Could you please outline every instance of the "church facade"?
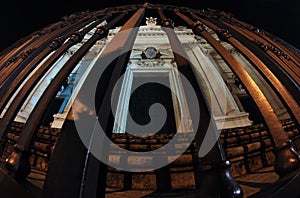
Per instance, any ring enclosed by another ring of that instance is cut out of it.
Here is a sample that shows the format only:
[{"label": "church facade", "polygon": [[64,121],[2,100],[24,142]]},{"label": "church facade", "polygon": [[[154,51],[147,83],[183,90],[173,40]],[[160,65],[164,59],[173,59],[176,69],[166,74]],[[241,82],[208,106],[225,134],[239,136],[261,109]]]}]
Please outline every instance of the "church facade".
[{"label": "church facade", "polygon": [[[300,160],[297,151],[300,147],[299,124],[300,119],[299,96],[300,79],[299,74],[300,60],[298,51],[270,34],[243,22],[224,12],[213,10],[198,10],[151,4],[132,5],[70,15],[60,21],[32,34],[28,40],[15,44],[9,53],[2,53],[0,61],[0,121],[1,149],[3,172],[8,180],[17,182],[16,186],[29,183],[39,190],[30,191],[28,196],[57,197],[95,197],[114,196],[114,190],[128,192],[133,189],[148,192],[168,193],[175,189],[186,189],[192,194],[213,197],[239,197],[254,194],[234,179],[271,166],[275,175],[284,176],[298,170]],[[36,183],[33,178],[42,181]]]}]

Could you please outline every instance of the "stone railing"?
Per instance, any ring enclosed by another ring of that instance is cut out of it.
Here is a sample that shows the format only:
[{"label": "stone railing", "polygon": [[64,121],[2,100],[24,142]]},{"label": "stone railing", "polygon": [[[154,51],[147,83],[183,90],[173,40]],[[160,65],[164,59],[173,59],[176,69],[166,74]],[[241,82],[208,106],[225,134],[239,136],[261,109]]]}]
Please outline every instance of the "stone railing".
[{"label": "stone railing", "polygon": [[[48,167],[48,162],[54,149],[57,137],[60,132],[60,129],[56,129],[44,126],[41,126],[35,135],[32,143],[30,152],[31,152],[30,162],[31,166],[42,171],[47,171]],[[22,129],[24,124],[23,123],[13,122],[7,135],[7,144],[5,150],[3,154],[2,159],[6,159],[12,152],[13,150],[13,146],[18,142],[20,133]]]},{"label": "stone railing", "polygon": [[[232,163],[231,168],[231,174],[235,177],[250,173],[265,167],[274,165],[275,157],[273,151],[273,143],[269,133],[263,124],[253,125],[253,126],[230,129],[223,129],[220,136],[224,149],[228,159]],[[197,154],[195,143],[190,144],[189,140],[192,134],[183,134],[177,135],[177,140],[172,146],[179,151],[182,146],[188,147],[183,154],[170,164],[163,168],[166,174],[170,176],[172,189],[191,188],[195,188],[195,180],[194,172],[196,165]],[[145,152],[158,149],[168,143],[174,136],[174,134],[162,134],[154,135],[143,138],[136,137],[129,134],[113,134],[112,139],[114,143],[109,150],[113,158],[119,158],[124,160],[124,156],[120,152],[116,152],[114,148],[116,145],[125,149],[137,152]],[[61,130],[43,126],[41,126],[34,136],[31,148],[31,155],[30,162],[32,167],[37,169],[46,173],[48,169],[48,163],[55,146],[56,140]],[[157,170],[152,171],[131,173],[125,171],[121,171],[108,166],[107,187],[112,188],[121,189],[125,188],[125,184],[129,182],[132,189],[150,189],[155,190],[157,187],[157,175],[160,174]],[[22,123],[14,122],[11,126],[7,138],[7,143],[5,151],[2,157],[2,162],[12,152],[14,144],[18,141],[23,125]],[[280,121],[297,150],[300,150],[300,136],[295,124],[292,120],[289,119]],[[165,151],[157,152],[157,157],[164,157],[169,161],[171,156],[167,156]],[[127,162],[131,163],[129,158],[133,156],[125,156]]]}]

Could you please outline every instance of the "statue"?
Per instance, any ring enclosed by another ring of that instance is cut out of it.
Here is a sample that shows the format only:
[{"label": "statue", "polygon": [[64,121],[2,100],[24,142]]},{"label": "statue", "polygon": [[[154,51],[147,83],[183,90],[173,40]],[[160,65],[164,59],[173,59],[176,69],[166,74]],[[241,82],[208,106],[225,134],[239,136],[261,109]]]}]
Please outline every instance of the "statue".
[{"label": "statue", "polygon": [[156,22],[157,18],[149,17],[150,18],[146,17],[146,24],[149,26],[155,26],[157,22],[157,20]]}]

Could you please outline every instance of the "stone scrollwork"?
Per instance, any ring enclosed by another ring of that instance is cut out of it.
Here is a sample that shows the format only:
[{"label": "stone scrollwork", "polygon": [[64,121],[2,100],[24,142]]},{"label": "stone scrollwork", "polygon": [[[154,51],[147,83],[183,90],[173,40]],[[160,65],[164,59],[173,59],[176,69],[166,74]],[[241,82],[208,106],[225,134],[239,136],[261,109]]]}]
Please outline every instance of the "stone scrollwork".
[{"label": "stone scrollwork", "polygon": [[218,29],[216,32],[219,38],[220,39],[224,41],[227,41],[231,36],[231,35],[227,29]]},{"label": "stone scrollwork", "polygon": [[165,63],[164,61],[160,60],[143,60],[136,62],[137,65],[141,67],[163,67]]}]

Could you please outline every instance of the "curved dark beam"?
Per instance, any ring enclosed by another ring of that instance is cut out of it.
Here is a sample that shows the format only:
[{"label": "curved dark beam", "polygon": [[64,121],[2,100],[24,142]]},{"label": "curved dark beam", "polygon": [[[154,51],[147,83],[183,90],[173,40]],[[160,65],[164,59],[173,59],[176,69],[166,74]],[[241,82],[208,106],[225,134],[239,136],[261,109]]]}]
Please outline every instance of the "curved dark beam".
[{"label": "curved dark beam", "polygon": [[[59,32],[67,29],[66,26],[62,28],[52,32],[47,35],[43,35],[39,37],[27,46],[20,52],[15,56],[12,59],[12,61],[10,61],[4,66],[0,72],[1,76],[0,81],[0,85],[5,81],[8,75],[4,73],[10,72],[8,73],[11,73],[20,63],[21,65],[22,61],[26,61],[26,57],[27,58],[36,50],[37,50],[39,51],[35,53],[35,56],[37,56],[41,50],[38,50],[42,45],[43,43],[48,41],[48,43],[47,44],[50,44],[54,38],[58,37],[56,34]],[[25,63],[26,64],[30,62],[33,58],[32,59]],[[50,40],[48,37],[51,35]],[[45,48],[49,45],[46,45],[44,48]]]},{"label": "curved dark beam", "polygon": [[[28,81],[22,88],[20,92],[8,109],[4,116],[0,121],[1,129],[3,139],[9,127],[9,123],[11,123],[19,111],[27,97],[30,92],[27,90],[32,90],[36,84],[47,70],[51,67],[54,62],[58,59],[60,55],[66,51],[69,47],[81,41],[86,33],[88,33],[94,26],[83,29],[83,31],[73,34],[71,38],[57,51],[53,54],[52,58],[48,59],[32,77]],[[55,76],[56,82],[53,82],[54,78],[47,89],[48,96],[52,94],[55,95],[58,89],[54,89],[69,75],[69,70],[72,70],[84,55],[87,50],[87,47],[90,47],[98,40],[105,37],[107,32],[107,27],[100,27],[92,37],[75,53],[78,56],[72,56],[67,62],[61,71]],[[47,107],[48,103],[53,97],[49,97],[47,100],[40,99],[38,104],[44,103],[40,105],[43,110]],[[33,126],[28,127],[30,128],[39,126],[39,121],[32,119],[36,122],[32,122]],[[40,120],[44,111],[34,111],[39,115],[37,119]],[[46,97],[44,92],[42,96],[43,99]],[[109,17],[107,16],[101,19],[101,21]],[[66,76],[66,77],[59,79],[59,77],[63,77]],[[53,87],[49,88],[51,84]],[[4,126],[7,125],[7,127]]]},{"label": "curved dark beam", "polygon": [[[300,105],[300,84],[297,83],[281,66],[281,64],[285,65],[277,56],[267,51],[267,53],[271,55],[269,56],[262,52],[262,50],[251,41],[251,36],[244,32],[244,30],[239,28],[239,27],[231,25],[226,22],[222,22],[222,27],[227,28],[235,37],[238,40],[251,50],[256,56],[260,58],[277,77],[290,93],[299,105]],[[293,72],[296,79],[297,78],[298,79],[295,75],[297,74]],[[262,45],[263,48],[266,45]]]},{"label": "curved dark beam", "polygon": [[[42,77],[51,66],[72,46],[81,41],[85,34],[100,23],[106,19],[108,19],[111,15],[106,16],[99,19],[95,19],[95,22],[82,30],[83,31],[77,31],[80,27],[75,28],[76,33],[73,32],[69,40],[65,44],[64,42],[70,34],[66,34],[63,38],[60,37],[54,40],[50,45],[44,52],[48,53],[48,50],[55,51],[35,72],[32,77],[28,80],[29,82],[21,89],[20,93],[16,98],[24,98],[28,96],[28,95],[35,85]],[[5,107],[10,99],[21,84],[33,70],[37,65],[36,61],[33,61],[24,68],[19,74],[11,83],[4,88],[1,88],[0,93],[0,113]],[[0,138],[2,133],[0,129]],[[17,102],[13,102],[14,104],[19,103]]]},{"label": "curved dark beam", "polygon": [[254,33],[262,38],[266,41],[273,45],[280,50],[287,54],[294,63],[299,67],[300,67],[300,57],[298,56],[293,52],[285,46],[280,43],[273,40],[264,34],[264,32],[258,31],[260,32],[256,31],[253,30],[253,26],[251,26],[251,25],[241,21],[233,17],[227,16],[225,17],[232,21],[239,24],[245,28],[246,29],[253,32],[254,31]]},{"label": "curved dark beam", "polygon": [[[19,143],[15,146],[15,151],[19,156],[28,149],[32,137],[39,124],[39,120],[40,120],[43,113],[50,101],[55,95],[60,86],[63,81],[77,64],[81,59],[82,57],[95,42],[105,36],[104,31],[105,33],[103,26],[96,31],[94,36],[79,49],[77,54],[71,58],[63,68],[56,76],[51,83],[47,88],[47,91],[43,95],[41,99],[45,99],[46,96],[50,96],[45,100],[39,100],[39,102],[35,111],[33,111],[31,115],[35,115],[34,120],[32,116],[30,116],[25,124],[20,136]],[[13,172],[18,170],[19,166],[19,160],[14,153],[7,161],[8,169]],[[29,131],[23,131],[29,128]],[[38,113],[38,117],[36,116]]]},{"label": "curved dark beam", "polygon": [[[199,187],[199,195],[206,197],[243,197],[243,192],[240,186],[233,178],[230,172],[230,163],[227,159],[221,142],[219,136],[212,148],[204,157],[198,158],[200,166],[195,170],[195,182],[197,187]],[[205,98],[201,90],[201,86],[198,82],[190,64],[182,55],[187,56],[173,28],[174,28],[173,22],[169,19],[167,19],[162,10],[158,7],[158,11],[162,22],[162,28],[167,34],[179,72],[183,74],[189,81],[193,87],[199,101],[201,114],[199,127],[196,132],[195,141],[197,145],[197,149],[200,149],[207,134],[205,133],[212,133],[212,137],[216,137],[219,132],[217,128],[208,102]]]},{"label": "curved dark beam", "polygon": [[[63,149],[58,151],[54,150],[55,159],[54,157],[52,162],[51,160],[52,166],[49,167],[48,176],[51,180],[46,180],[46,184],[44,194],[46,198],[51,197],[55,197],[55,194],[60,194],[61,190],[59,189],[72,188],[73,183],[78,184],[79,191],[78,193],[79,197],[105,197],[105,192],[106,182],[107,166],[94,157],[86,147],[84,147],[77,134],[71,111],[66,122],[63,127],[65,129],[63,133],[66,135],[59,139],[57,143],[59,149]],[[119,32],[108,44],[100,56],[100,58],[95,63],[90,73],[97,73],[97,68],[102,67],[103,63],[102,58],[111,53],[119,52],[120,56],[107,67],[115,68],[105,76],[105,82],[101,82],[102,92],[96,96],[100,101],[96,108],[104,121],[104,125],[102,127],[106,132],[109,137],[110,133],[109,129],[113,124],[111,122],[110,97],[112,89],[117,81],[126,69],[128,59],[130,52],[122,54],[122,48],[125,46],[132,46],[134,41],[131,39],[136,37],[137,29],[133,27],[138,27],[144,14],[146,5],[145,5],[137,11],[124,25]],[[65,160],[64,152],[60,152],[66,147],[74,150],[64,143],[72,140],[81,142],[81,146],[74,148],[79,152],[75,153],[72,152],[68,154],[72,157],[72,162],[77,164],[71,171],[69,168],[69,164],[65,163],[61,166],[57,166],[61,160]],[[61,169],[62,166],[67,170],[67,175],[74,174],[78,175],[77,180],[72,179],[71,182],[69,177],[65,177],[65,175],[57,175],[57,169]],[[65,192],[66,197],[70,197],[73,192]],[[52,179],[62,181],[58,183],[51,183]],[[122,31],[126,31],[126,34],[118,34]],[[79,171],[81,175],[76,174]],[[69,138],[68,134],[73,137]],[[84,99],[80,101],[84,103]],[[68,184],[64,186],[60,184]],[[109,122],[105,123],[108,119]]]},{"label": "curved dark beam", "polygon": [[[13,121],[30,93],[34,88],[39,81],[53,64],[57,61],[60,56],[64,53],[73,45],[81,41],[86,33],[88,32],[98,24],[111,16],[112,15],[108,15],[103,17],[97,21],[92,25],[85,28],[81,31],[77,32],[71,36],[69,40],[61,47],[52,54],[35,72],[31,77],[25,84],[21,89],[19,93],[12,102],[9,106],[4,115],[0,121],[0,155],[2,155],[3,148],[5,147],[5,141],[8,130],[10,126]],[[0,100],[0,113],[4,109],[11,97],[18,88],[18,86],[22,83],[33,68],[30,67],[35,67],[35,64],[30,64],[24,68],[20,74],[12,83],[11,87],[9,89]],[[64,42],[62,41],[55,41],[51,44],[58,46]],[[55,42],[60,42],[58,44]],[[51,47],[48,48],[51,49]]]},{"label": "curved dark beam", "polygon": [[[206,39],[209,44],[215,49],[224,60],[227,64],[240,80],[256,104],[261,113],[262,117],[270,132],[276,148],[276,153],[275,171],[280,175],[282,175],[298,168],[300,164],[299,154],[294,150],[288,137],[270,104],[260,89],[251,77],[238,61],[216,40],[207,32],[200,22],[195,22],[183,14],[177,11],[176,14],[189,24],[195,34],[201,36]],[[190,13],[194,16],[198,17],[192,13]],[[228,37],[231,35],[226,35],[224,36]]]},{"label": "curved dark beam", "polygon": [[293,62],[288,60],[287,57],[283,57],[282,52],[277,50],[272,44],[265,40],[260,37],[251,31],[242,28],[238,26],[236,26],[225,21],[222,21],[222,23],[230,27],[238,32],[239,32],[249,40],[258,44],[259,45],[265,47],[264,52],[274,59],[278,64],[282,66],[285,71],[296,81],[299,86],[300,84],[300,70],[299,65],[298,65]]},{"label": "curved dark beam", "polygon": [[36,41],[36,40],[46,36],[57,29],[61,28],[70,24],[70,20],[69,17],[64,17],[59,21],[55,23],[45,27],[42,29],[35,32],[30,35],[15,42],[11,47],[14,49],[9,49],[10,47],[6,49],[4,50],[4,54],[7,49],[8,50],[12,50],[10,52],[3,55],[1,59],[0,60],[0,72],[3,67],[7,67],[8,66],[17,59],[19,54],[26,51],[23,49],[26,49],[31,43]]},{"label": "curved dark beam", "polygon": [[29,39],[19,46],[18,46],[9,52],[8,54],[4,55],[0,61],[0,71],[5,67],[6,67],[12,62],[13,62],[15,56],[16,56],[22,51],[29,45],[36,40],[39,36],[38,34],[33,34]]},{"label": "curved dark beam", "polygon": [[[28,166],[20,164],[21,160],[27,153],[31,143],[35,132],[38,129],[41,118],[44,113],[47,106],[55,95],[63,82],[70,73],[82,58],[95,43],[100,39],[107,35],[109,29],[117,23],[124,16],[124,12],[114,20],[109,23],[106,27],[99,28],[93,36],[71,57],[60,71],[54,78],[46,89],[45,91],[27,120],[21,132],[19,141],[15,147],[15,150],[12,154],[7,160],[7,167],[12,173],[16,173],[20,172],[25,173],[21,176],[25,178],[29,171],[26,172],[26,167],[28,170]],[[80,196],[85,195],[83,196],[92,197],[96,196],[98,197],[103,196],[103,187],[105,188],[104,184],[99,185],[99,182],[103,182],[104,179],[100,180],[97,178],[94,180],[90,178],[86,178],[83,176],[82,186],[92,187],[90,188],[94,189],[90,191],[85,189],[81,192]],[[142,7],[135,13],[123,27],[120,31],[128,30],[136,26],[141,22],[141,16],[143,16],[146,7]],[[92,164],[96,165],[96,168],[95,166],[89,170],[89,167],[85,167],[84,170],[92,171],[91,169],[95,170],[94,175],[106,175],[105,167],[101,167],[99,172],[99,167],[97,168],[97,164],[99,166],[99,162],[91,162],[87,164],[89,166]],[[113,42],[114,38],[106,47],[102,54],[109,53],[110,50],[114,50],[122,44],[120,43]],[[115,69],[116,73],[122,72],[118,69]],[[90,156],[89,150],[85,155]],[[134,40],[130,39],[133,45]],[[121,66],[127,65],[123,63]],[[113,74],[111,78],[115,77]],[[122,38],[127,41],[123,36]],[[28,162],[29,159],[25,160]]]},{"label": "curved dark beam", "polygon": [[[173,10],[173,7],[166,7],[166,9],[171,10]],[[134,10],[134,8],[133,8],[134,6],[128,6],[128,9],[133,9]],[[72,140],[66,139],[64,140],[67,140],[61,143],[65,143]],[[121,12],[122,10],[123,9],[123,11],[127,9],[120,8],[122,7],[118,8],[120,9]],[[186,11],[184,8],[178,8],[181,10]],[[113,12],[117,12],[118,14],[119,10],[117,11],[111,11]],[[66,150],[61,150],[59,151],[63,152]],[[59,180],[55,180],[53,181],[59,182]],[[18,157],[17,154],[16,156],[12,156],[14,157]],[[77,142],[77,143],[81,143],[79,142],[81,141]],[[70,132],[69,130],[68,132]],[[54,160],[53,158],[52,160]],[[174,7],[175,9],[175,6]],[[57,175],[57,172],[56,173]]]},{"label": "curved dark beam", "polygon": [[[61,38],[65,39],[78,29],[83,27],[93,21],[93,17],[86,17],[72,25],[64,27],[48,34],[38,39],[25,49],[23,55],[18,55],[21,56],[15,63],[4,68],[0,72],[0,84],[1,90],[6,90],[10,84],[14,79],[28,64],[35,65],[35,66],[39,63],[49,54],[56,49],[50,44],[56,39]],[[60,46],[55,46],[58,47]]]},{"label": "curved dark beam", "polygon": [[[250,37],[246,34],[241,31],[238,31],[238,27],[234,26],[232,26],[229,24],[225,22],[221,22],[211,18],[206,18],[206,20],[211,22],[220,27],[228,30],[233,37],[245,46],[262,61],[281,82],[290,93],[293,97],[296,102],[300,105],[300,87],[297,82],[295,82],[293,78],[281,67],[281,65],[272,58],[273,54],[271,52],[271,56],[264,52],[265,49],[262,49],[263,46],[260,47],[253,43]],[[274,57],[277,58],[278,60],[278,57]]]},{"label": "curved dark beam", "polygon": [[[118,53],[119,55],[114,61],[107,66],[107,68],[113,68],[106,78],[106,82],[100,85],[102,87],[99,92],[97,88],[96,95],[97,101],[95,105],[100,124],[102,128],[106,134],[109,139],[112,135],[112,133],[114,122],[114,117],[112,113],[111,106],[111,99],[112,93],[116,83],[125,72],[126,70],[131,52],[131,50],[123,52],[124,45],[128,49],[132,49],[139,27],[142,21],[144,15],[148,6],[148,3],[141,5],[141,6],[121,28],[119,31],[121,33],[116,35],[106,47],[99,58],[99,62],[95,63],[94,67],[98,67],[102,66],[102,58],[112,53]],[[91,157],[91,153],[87,151],[86,158],[88,161],[88,163],[85,167],[86,172],[83,173],[83,177],[86,179],[85,186],[89,186],[90,190],[86,190],[81,194],[85,197],[97,197],[104,198],[106,191],[106,184],[107,172],[108,166],[100,161],[94,157]],[[109,148],[108,142],[104,141],[102,148],[104,149]],[[103,157],[108,159],[110,154],[104,151]]]},{"label": "curved dark beam", "polygon": [[294,117],[297,124],[296,126],[299,128],[300,118],[300,108],[299,106],[293,97],[279,80],[261,60],[253,53],[246,47],[233,37],[224,29],[219,29],[221,28],[203,18],[197,16],[193,14],[194,18],[198,18],[196,19],[210,28],[215,32],[218,34],[219,38],[233,45],[241,54],[245,56],[250,63],[256,68],[277,94],[280,99],[290,113],[291,116]]}]

